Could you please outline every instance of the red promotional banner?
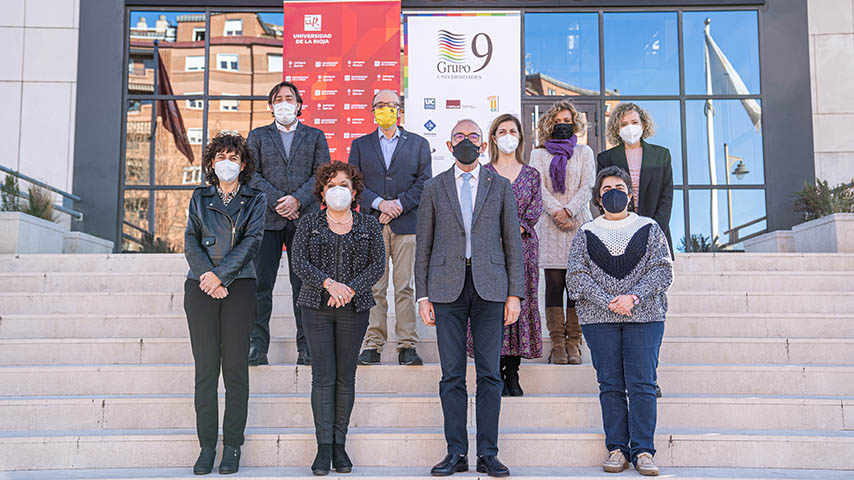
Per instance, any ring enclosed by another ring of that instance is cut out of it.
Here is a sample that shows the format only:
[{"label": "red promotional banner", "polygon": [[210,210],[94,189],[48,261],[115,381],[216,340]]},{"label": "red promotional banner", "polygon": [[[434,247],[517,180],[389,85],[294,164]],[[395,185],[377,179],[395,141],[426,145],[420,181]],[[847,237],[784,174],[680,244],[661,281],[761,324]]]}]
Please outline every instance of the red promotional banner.
[{"label": "red promotional banner", "polygon": [[371,101],[375,92],[385,88],[400,92],[400,44],[401,8],[400,1],[382,1],[363,0],[359,1],[284,1],[283,79],[297,85],[304,102],[301,119],[306,124],[324,130],[328,141],[332,160],[347,161],[351,140],[377,128],[371,112]]}]

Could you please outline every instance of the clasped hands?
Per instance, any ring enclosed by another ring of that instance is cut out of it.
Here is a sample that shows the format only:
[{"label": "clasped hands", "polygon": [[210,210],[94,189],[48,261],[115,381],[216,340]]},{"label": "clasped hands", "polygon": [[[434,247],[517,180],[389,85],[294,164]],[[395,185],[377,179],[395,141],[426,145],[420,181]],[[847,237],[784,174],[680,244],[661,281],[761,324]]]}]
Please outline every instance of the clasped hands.
[{"label": "clasped hands", "polygon": [[277,204],[275,210],[279,215],[289,220],[295,220],[299,217],[300,201],[291,195],[286,195],[277,199]]},{"label": "clasped hands", "polygon": [[[521,312],[521,305],[520,298],[516,296],[508,296],[504,308],[504,325],[507,326],[515,323],[518,319]],[[428,326],[435,326],[436,322],[434,307],[432,303],[428,300],[422,300],[418,305],[418,313],[424,324]]]},{"label": "clasped hands", "polygon": [[635,305],[635,300],[633,295],[621,295],[616,297],[609,303],[608,308],[613,312],[619,315],[630,316],[632,315],[632,310]]},{"label": "clasped hands", "polygon": [[330,296],[327,305],[334,308],[339,308],[345,306],[351,301],[355,294],[354,290],[345,284],[334,281],[330,278],[323,282],[325,285],[328,281],[328,286],[325,287]]},{"label": "clasped hands", "polygon": [[572,228],[573,224],[572,216],[570,212],[565,208],[561,208],[552,212],[551,215],[553,220],[558,227],[563,230],[568,230]]},{"label": "clasped hands", "polygon": [[378,210],[381,212],[378,221],[382,224],[388,224],[392,220],[398,217],[403,211],[402,209],[396,200],[382,200],[378,206]]},{"label": "clasped hands", "polygon": [[210,296],[215,299],[223,299],[228,295],[228,291],[225,286],[223,286],[220,280],[213,272],[209,271],[200,276],[200,289]]}]

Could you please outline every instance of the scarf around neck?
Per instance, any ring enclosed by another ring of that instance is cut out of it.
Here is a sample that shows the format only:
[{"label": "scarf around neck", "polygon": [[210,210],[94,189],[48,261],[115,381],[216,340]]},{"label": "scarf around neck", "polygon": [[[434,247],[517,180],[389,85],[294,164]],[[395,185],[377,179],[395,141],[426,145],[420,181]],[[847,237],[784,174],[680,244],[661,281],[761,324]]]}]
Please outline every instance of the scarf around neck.
[{"label": "scarf around neck", "polygon": [[544,145],[547,151],[553,155],[549,169],[549,173],[552,184],[552,189],[557,193],[564,193],[566,189],[565,183],[566,171],[566,167],[569,159],[573,155],[574,149],[577,143],[577,136],[573,135],[570,139],[562,139],[558,140],[552,139],[545,141]]}]

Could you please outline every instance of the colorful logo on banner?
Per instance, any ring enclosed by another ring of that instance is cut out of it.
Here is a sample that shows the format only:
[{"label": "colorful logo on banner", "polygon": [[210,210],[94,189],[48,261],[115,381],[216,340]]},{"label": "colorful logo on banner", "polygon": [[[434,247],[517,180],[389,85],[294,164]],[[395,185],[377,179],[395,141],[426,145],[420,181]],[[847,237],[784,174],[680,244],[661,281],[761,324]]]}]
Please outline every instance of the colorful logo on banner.
[{"label": "colorful logo on banner", "polygon": [[377,129],[373,118],[371,101],[376,92],[383,89],[400,90],[400,1],[376,0],[332,1],[284,2],[284,26],[283,57],[287,60],[282,79],[294,82],[303,97],[304,105],[301,121],[305,124],[322,129],[327,139],[332,160],[347,161],[352,140]]}]

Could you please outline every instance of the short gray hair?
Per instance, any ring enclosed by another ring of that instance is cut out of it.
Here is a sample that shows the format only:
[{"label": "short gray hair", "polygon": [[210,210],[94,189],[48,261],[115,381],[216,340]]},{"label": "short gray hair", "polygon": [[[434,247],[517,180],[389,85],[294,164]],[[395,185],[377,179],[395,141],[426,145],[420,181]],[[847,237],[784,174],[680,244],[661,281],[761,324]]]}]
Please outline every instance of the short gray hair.
[{"label": "short gray hair", "polygon": [[477,122],[472,119],[468,118],[464,118],[456,122],[452,128],[450,132],[450,138],[453,139],[454,132],[460,124],[468,122],[474,124],[478,130],[481,137],[483,137],[482,129]]},{"label": "short gray hair", "polygon": [[376,100],[379,95],[383,93],[390,93],[394,94],[397,99],[397,103],[400,108],[402,108],[402,100],[398,92],[394,90],[390,89],[383,89],[375,93],[372,99],[371,107],[372,107],[376,104]]}]

